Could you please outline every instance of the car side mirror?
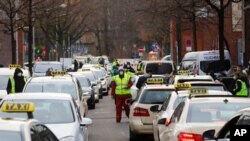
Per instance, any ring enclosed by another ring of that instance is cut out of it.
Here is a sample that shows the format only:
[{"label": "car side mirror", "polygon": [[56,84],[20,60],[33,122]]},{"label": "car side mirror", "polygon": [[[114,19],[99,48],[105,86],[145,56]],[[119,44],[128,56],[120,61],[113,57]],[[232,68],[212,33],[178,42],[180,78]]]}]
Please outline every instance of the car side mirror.
[{"label": "car side mirror", "polygon": [[85,92],[83,93],[82,94],[82,99],[86,100],[86,101],[92,97],[87,93]]},{"label": "car side mirror", "polygon": [[82,118],[82,123],[81,121],[80,126],[88,126],[92,124],[93,123],[92,119],[88,118]]},{"label": "car side mirror", "polygon": [[150,107],[150,111],[153,112],[159,112],[160,110],[159,109],[159,105],[154,105]]},{"label": "car side mirror", "polygon": [[102,81],[105,79],[103,78],[99,79]]},{"label": "car side mirror", "polygon": [[214,137],[215,133],[215,130],[213,129],[209,130],[208,130],[203,133],[203,135],[202,135],[204,140],[215,140],[215,135]]}]

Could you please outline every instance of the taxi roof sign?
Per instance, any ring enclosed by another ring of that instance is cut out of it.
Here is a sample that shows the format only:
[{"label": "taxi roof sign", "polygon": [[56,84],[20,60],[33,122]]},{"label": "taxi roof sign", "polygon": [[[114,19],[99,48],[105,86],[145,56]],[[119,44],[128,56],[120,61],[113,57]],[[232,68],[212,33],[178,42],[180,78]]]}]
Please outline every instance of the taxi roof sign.
[{"label": "taxi roof sign", "polygon": [[188,75],[193,73],[189,70],[180,70],[176,72],[178,73],[176,74],[181,75]]},{"label": "taxi roof sign", "polygon": [[34,104],[30,102],[24,103],[26,102],[19,103],[21,102],[15,103],[17,102],[7,102],[3,103],[3,104],[1,108],[2,112],[34,112],[35,108]]},{"label": "taxi roof sign", "polygon": [[10,69],[21,68],[21,65],[17,64],[9,64],[9,67]]},{"label": "taxi roof sign", "polygon": [[53,76],[63,76],[67,74],[65,71],[52,71],[51,74]]},{"label": "taxi roof sign", "polygon": [[84,68],[84,69],[81,70],[83,71],[92,71],[88,68]]},{"label": "taxi roof sign", "polygon": [[178,88],[191,88],[191,84],[189,83],[177,83],[173,85],[175,86],[173,87]]},{"label": "taxi roof sign", "polygon": [[146,82],[148,83],[146,84],[163,84],[164,83],[164,79],[162,78],[148,78]]},{"label": "taxi roof sign", "polygon": [[207,94],[207,89],[205,88],[192,88],[190,89],[189,90],[189,94],[194,94],[192,95],[199,94]]}]

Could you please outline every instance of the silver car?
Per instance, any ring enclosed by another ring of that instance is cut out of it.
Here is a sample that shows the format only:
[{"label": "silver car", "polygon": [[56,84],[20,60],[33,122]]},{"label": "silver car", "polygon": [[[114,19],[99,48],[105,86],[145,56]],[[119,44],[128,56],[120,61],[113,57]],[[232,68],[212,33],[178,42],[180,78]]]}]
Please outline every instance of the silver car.
[{"label": "silver car", "polygon": [[[80,113],[74,99],[70,95],[66,94],[62,94],[58,95],[57,93],[21,93],[19,94],[15,94],[6,96],[2,101],[1,104],[7,101],[22,102],[31,102],[35,104],[36,109],[33,114],[35,119],[39,120],[39,121],[47,126],[56,136],[60,141],[88,141],[88,130],[87,126],[92,124],[92,120],[88,118],[83,118]],[[17,118],[27,118],[27,113],[8,113],[0,111],[0,117]]]}]

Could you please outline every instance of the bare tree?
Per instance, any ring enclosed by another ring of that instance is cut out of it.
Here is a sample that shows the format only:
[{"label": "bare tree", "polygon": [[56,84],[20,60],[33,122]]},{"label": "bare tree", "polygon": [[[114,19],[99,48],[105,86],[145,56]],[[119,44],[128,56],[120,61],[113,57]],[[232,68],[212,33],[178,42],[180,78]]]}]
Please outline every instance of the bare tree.
[{"label": "bare tree", "polygon": [[220,60],[223,61],[224,59],[224,42],[225,38],[224,33],[224,22],[225,14],[224,16],[225,10],[232,2],[236,2],[235,3],[242,1],[240,0],[205,0],[210,7],[211,5],[211,8],[215,10],[218,16],[218,25],[219,41],[219,48]]}]

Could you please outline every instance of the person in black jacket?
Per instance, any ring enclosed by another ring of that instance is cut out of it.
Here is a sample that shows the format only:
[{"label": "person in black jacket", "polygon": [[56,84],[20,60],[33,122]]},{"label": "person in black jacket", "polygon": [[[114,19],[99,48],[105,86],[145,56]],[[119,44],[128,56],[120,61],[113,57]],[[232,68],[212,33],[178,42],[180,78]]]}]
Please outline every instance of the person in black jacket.
[{"label": "person in black jacket", "polygon": [[7,87],[6,89],[8,94],[13,93],[15,93],[22,92],[25,84],[26,83],[26,79],[23,75],[23,71],[19,68],[16,68],[14,74],[14,76],[10,76],[8,82]]}]

